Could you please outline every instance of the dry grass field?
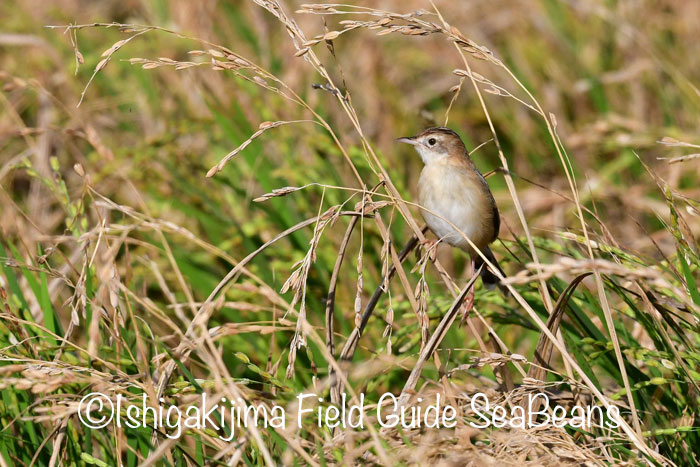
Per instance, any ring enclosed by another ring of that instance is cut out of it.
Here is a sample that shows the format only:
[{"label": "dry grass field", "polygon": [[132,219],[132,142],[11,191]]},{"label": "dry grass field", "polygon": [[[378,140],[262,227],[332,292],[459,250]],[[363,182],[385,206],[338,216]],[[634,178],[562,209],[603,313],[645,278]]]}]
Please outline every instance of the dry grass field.
[{"label": "dry grass field", "polygon": [[[305,4],[288,0],[55,0],[4,0],[0,10],[0,465],[476,465],[698,465],[700,461],[700,48],[700,2],[669,0],[358,1],[351,4]],[[507,295],[470,280],[468,256],[443,244],[431,255],[416,193],[421,157],[395,139],[433,126],[448,126],[460,135],[493,191],[502,218],[499,240],[491,246],[507,275]],[[473,286],[474,309],[462,314],[464,295]],[[407,416],[393,425],[387,416],[395,405]]]}]

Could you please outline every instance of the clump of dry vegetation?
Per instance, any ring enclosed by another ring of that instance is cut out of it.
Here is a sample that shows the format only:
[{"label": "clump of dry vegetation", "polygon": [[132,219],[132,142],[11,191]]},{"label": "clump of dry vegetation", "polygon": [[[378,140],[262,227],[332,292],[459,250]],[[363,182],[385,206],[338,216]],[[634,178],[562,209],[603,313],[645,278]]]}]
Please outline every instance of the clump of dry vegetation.
[{"label": "clump of dry vegetation", "polygon": [[[52,7],[34,1],[0,5],[6,32],[0,33],[0,303],[1,464],[80,465],[324,464],[615,464],[698,465],[698,366],[700,180],[696,133],[700,104],[697,5],[665,2],[664,14],[650,15],[659,6],[559,1],[471,3],[421,1],[343,4],[309,4],[264,0],[239,3],[199,2],[85,2],[62,0]],[[460,133],[492,187],[504,219],[499,242],[494,248],[507,273],[508,298],[466,277],[466,257],[450,250],[426,251],[426,232],[413,197],[420,161],[393,140],[432,125],[449,125]],[[117,400],[185,410],[203,398],[284,410],[289,422],[279,427],[248,426],[235,432],[222,428],[128,427],[111,420],[98,430],[80,422],[80,400],[94,391],[108,396],[92,413],[103,417]],[[526,406],[532,394],[544,393],[568,412],[591,404],[622,413],[618,426],[562,427],[474,429],[478,393],[506,412]],[[384,428],[375,413],[384,393],[393,393],[407,408],[425,410],[438,394],[459,410],[455,428]],[[320,426],[312,416],[296,426],[302,392],[322,397],[321,408],[364,401],[366,421],[362,428]],[[461,317],[461,304],[472,286],[475,290],[475,309]]]}]

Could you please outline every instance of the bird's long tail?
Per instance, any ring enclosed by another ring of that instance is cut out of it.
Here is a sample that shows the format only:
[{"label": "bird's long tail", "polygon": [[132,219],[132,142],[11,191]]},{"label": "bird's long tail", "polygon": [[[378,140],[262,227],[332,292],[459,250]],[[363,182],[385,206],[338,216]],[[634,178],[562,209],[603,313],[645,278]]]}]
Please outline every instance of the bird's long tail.
[{"label": "bird's long tail", "polygon": [[[509,295],[508,289],[501,282],[497,275],[492,272],[486,264],[480,273],[484,286],[490,290],[497,286],[498,286],[505,295]],[[505,274],[499,264],[490,248],[488,246],[482,251],[489,261],[496,266],[501,274],[505,277]],[[480,255],[476,254],[474,255],[475,267],[476,271],[480,266],[484,262]]]}]

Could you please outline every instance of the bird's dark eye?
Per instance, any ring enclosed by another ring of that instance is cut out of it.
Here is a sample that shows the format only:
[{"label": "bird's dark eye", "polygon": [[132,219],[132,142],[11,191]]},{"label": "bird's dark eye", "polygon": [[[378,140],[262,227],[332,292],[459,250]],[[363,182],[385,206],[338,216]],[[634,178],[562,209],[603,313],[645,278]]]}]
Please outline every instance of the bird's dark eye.
[{"label": "bird's dark eye", "polygon": [[428,145],[430,146],[434,146],[436,143],[436,139],[434,138],[430,138],[428,141]]}]

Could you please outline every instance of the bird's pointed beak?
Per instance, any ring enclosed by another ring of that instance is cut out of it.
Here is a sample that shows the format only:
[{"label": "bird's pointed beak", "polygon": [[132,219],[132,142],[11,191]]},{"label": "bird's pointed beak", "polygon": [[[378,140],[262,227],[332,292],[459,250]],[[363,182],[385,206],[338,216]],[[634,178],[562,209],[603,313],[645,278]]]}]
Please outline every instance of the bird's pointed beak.
[{"label": "bird's pointed beak", "polygon": [[420,144],[419,143],[415,136],[413,137],[403,137],[399,138],[395,141],[405,143],[415,146]]}]

